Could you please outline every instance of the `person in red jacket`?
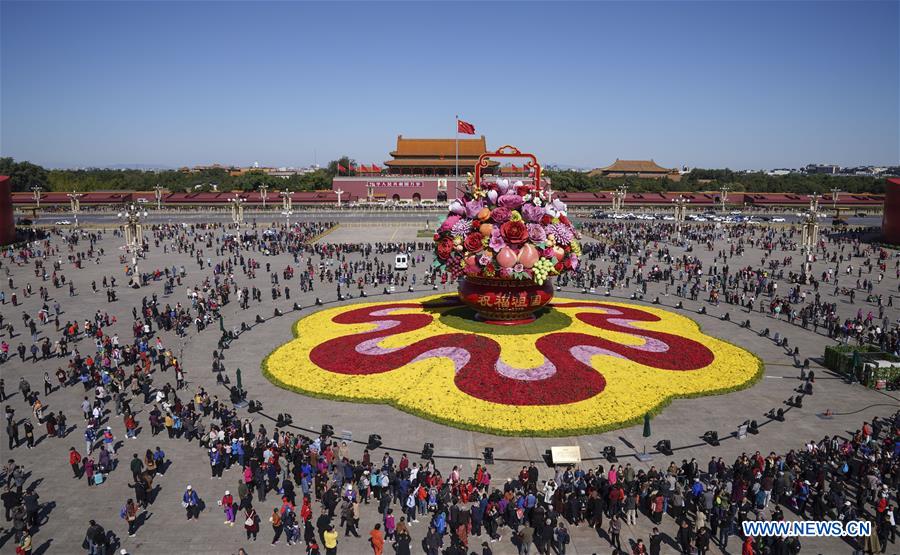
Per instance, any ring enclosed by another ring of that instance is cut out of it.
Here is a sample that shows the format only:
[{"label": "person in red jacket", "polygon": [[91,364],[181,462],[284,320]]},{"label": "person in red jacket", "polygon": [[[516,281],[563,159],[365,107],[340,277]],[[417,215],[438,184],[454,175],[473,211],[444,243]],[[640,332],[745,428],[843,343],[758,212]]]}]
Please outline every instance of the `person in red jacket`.
[{"label": "person in red jacket", "polygon": [[82,457],[78,451],[72,446],[69,453],[69,462],[74,474],[74,478],[80,478],[80,465]]},{"label": "person in red jacket", "polygon": [[743,543],[742,548],[741,555],[755,555],[756,553],[754,549],[753,544],[754,539],[752,536],[748,536]]},{"label": "person in red jacket", "polygon": [[131,438],[136,438],[135,431],[137,427],[137,423],[134,417],[133,413],[129,413],[124,417],[124,422],[126,430],[126,437],[130,439]]},{"label": "person in red jacket", "polygon": [[381,530],[381,524],[376,523],[373,530],[370,531],[370,545],[372,546],[374,555],[382,555],[384,546],[384,539]]}]

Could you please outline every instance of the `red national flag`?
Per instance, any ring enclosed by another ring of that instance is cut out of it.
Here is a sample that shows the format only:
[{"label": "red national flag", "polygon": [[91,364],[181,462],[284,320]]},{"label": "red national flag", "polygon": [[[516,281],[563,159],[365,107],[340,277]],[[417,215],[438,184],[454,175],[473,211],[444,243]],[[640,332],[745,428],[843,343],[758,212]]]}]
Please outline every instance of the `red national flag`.
[{"label": "red national flag", "polygon": [[458,126],[458,132],[464,134],[475,135],[475,127],[471,124],[462,120],[457,120]]},{"label": "red national flag", "polygon": [[349,173],[348,169],[339,163],[338,162],[337,168],[339,173]]},{"label": "red national flag", "polygon": [[364,164],[359,166],[359,172],[363,173],[367,173],[369,171],[367,167]]},{"label": "red national flag", "polygon": [[380,172],[381,170],[382,169],[378,166],[373,164],[371,167],[372,171],[375,172]]},{"label": "red national flag", "polygon": [[515,172],[519,172],[520,170],[515,164],[511,165],[511,171],[515,173]]}]

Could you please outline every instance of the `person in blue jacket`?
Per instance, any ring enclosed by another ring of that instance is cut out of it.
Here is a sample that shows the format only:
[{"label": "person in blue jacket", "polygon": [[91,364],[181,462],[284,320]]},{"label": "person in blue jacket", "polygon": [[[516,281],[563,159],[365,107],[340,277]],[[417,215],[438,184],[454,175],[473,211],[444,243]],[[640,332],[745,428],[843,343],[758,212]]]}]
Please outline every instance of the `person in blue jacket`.
[{"label": "person in blue jacket", "polygon": [[189,520],[193,519],[197,520],[199,519],[200,505],[200,499],[196,492],[193,490],[191,485],[188,485],[184,494],[182,505],[186,511],[186,519]]}]

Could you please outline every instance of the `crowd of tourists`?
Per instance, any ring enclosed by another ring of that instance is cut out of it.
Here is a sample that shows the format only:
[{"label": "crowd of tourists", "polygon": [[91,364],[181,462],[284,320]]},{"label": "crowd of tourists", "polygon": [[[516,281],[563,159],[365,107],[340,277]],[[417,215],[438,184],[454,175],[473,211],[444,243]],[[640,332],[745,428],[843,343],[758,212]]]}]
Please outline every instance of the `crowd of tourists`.
[{"label": "crowd of tourists", "polygon": [[[329,223],[301,223],[289,230],[276,226],[234,233],[219,225],[161,225],[148,227],[142,251],[187,254],[198,268],[170,265],[140,273],[146,292],[139,304],[126,308],[114,293],[127,280],[103,277],[99,286],[76,288],[71,276],[103,260],[104,231],[60,234],[2,253],[8,288],[1,292],[2,363],[11,356],[44,377],[41,384],[17,375],[16,393],[0,378],[0,400],[5,406],[9,459],[2,471],[4,507],[11,537],[20,553],[28,553],[50,513],[50,501],[30,470],[16,462],[16,450],[40,448],[42,442],[67,442],[67,463],[80,487],[103,488],[111,478],[126,480],[134,495],[122,501],[118,515],[91,514],[82,547],[92,555],[122,548],[116,529],[135,537],[147,523],[148,509],[157,502],[163,478],[179,490],[186,521],[216,517],[248,542],[285,543],[309,554],[361,552],[356,536],[368,536],[368,548],[378,555],[390,545],[397,553],[487,554],[510,541],[520,553],[564,554],[575,530],[588,530],[617,553],[659,553],[666,549],[699,554],[737,542],[744,555],[796,553],[803,549],[798,538],[744,536],[743,521],[795,518],[873,522],[873,533],[849,547],[870,553],[884,552],[895,544],[897,492],[900,481],[900,414],[864,423],[849,437],[825,437],[783,454],[743,454],[730,464],[717,457],[704,464],[692,459],[646,470],[611,460],[601,465],[548,468],[529,463],[516,476],[492,476],[490,466],[479,464],[471,474],[432,458],[367,449],[357,443],[309,433],[289,425],[266,425],[241,416],[229,400],[221,352],[213,353],[213,370],[218,378],[215,392],[193,384],[181,360],[186,339],[217,326],[222,309],[234,300],[243,309],[264,303],[254,278],[265,268],[273,300],[290,298],[290,284],[305,293],[329,283],[338,293],[409,284],[449,282],[430,270],[430,243],[310,243],[334,227]],[[561,287],[646,291],[655,282],[675,297],[736,305],[847,341],[867,342],[897,353],[898,331],[885,314],[893,299],[873,295],[872,281],[880,282],[891,262],[900,273],[900,263],[879,248],[839,236],[824,236],[814,254],[837,265],[819,276],[792,270],[798,231],[692,225],[678,237],[670,224],[594,223],[582,231],[600,240],[584,244],[581,270],[559,281]],[[202,450],[219,493],[205,499],[171,459],[173,442],[185,442]],[[61,295],[96,295],[107,292],[107,305],[84,318],[63,310]],[[839,315],[838,303],[824,301],[818,292],[827,282],[839,296],[868,295],[867,306]],[[82,414],[45,410],[50,396],[78,396]],[[40,309],[20,314],[24,331],[15,333],[23,300],[38,294]],[[14,283],[12,267],[34,269],[35,283]],[[150,433],[153,449],[128,450],[128,440]],[[394,253],[410,254],[410,272],[398,272],[392,264]],[[639,519],[650,519],[653,532],[644,538],[630,532]],[[758,267],[746,263],[745,250],[751,246],[766,252]],[[113,330],[130,311],[131,336],[123,340]],[[369,532],[359,530],[361,515],[377,512],[377,523]],[[290,254],[293,265],[273,267],[267,256]],[[702,263],[694,248],[716,252],[712,265]],[[685,248],[678,256],[668,242]],[[728,238],[728,248],[714,251]]]}]

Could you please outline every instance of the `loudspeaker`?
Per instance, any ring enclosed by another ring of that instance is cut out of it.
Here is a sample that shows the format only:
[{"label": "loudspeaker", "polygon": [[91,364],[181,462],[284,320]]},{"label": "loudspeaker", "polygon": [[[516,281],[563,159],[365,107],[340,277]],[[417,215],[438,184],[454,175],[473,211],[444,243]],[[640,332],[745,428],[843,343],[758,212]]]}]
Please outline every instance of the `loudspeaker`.
[{"label": "loudspeaker", "polygon": [[618,461],[616,454],[616,448],[613,446],[605,446],[602,451],[603,455],[609,462],[614,463]]},{"label": "loudspeaker", "polygon": [[292,418],[290,414],[286,413],[279,413],[277,417],[276,426],[279,427],[284,427],[290,425],[292,422]]},{"label": "loudspeaker", "polygon": [[664,439],[657,442],[656,446],[656,450],[663,454],[667,456],[672,456],[673,452],[671,448],[671,440]]},{"label": "loudspeaker", "polygon": [[382,445],[381,435],[376,434],[371,434],[368,438],[367,447],[366,447],[369,451],[373,451]]}]

